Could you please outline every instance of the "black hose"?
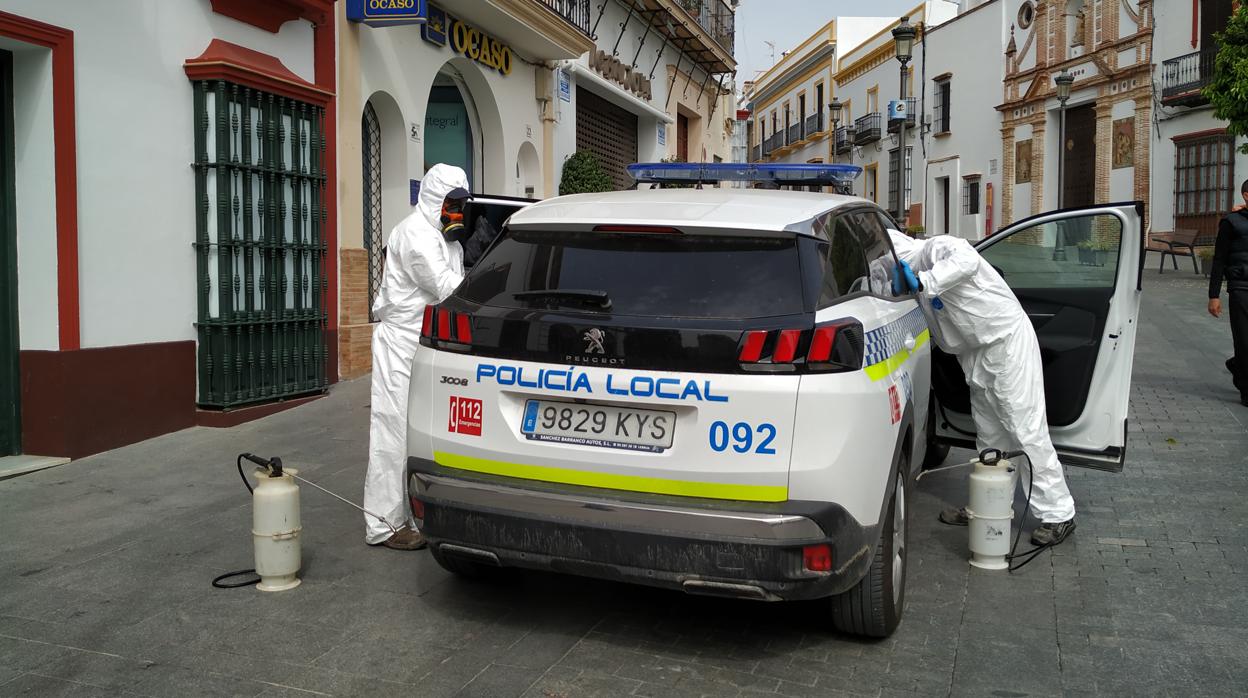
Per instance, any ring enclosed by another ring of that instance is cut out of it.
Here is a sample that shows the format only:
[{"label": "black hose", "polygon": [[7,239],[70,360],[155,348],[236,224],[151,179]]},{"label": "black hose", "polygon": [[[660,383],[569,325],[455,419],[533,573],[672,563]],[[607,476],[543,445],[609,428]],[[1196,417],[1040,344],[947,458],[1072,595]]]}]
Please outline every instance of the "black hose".
[{"label": "black hose", "polygon": [[1021,455],[1027,459],[1029,484],[1026,504],[1010,554],[1006,556],[1006,561],[1011,562],[1016,559],[1022,558],[1022,562],[1008,566],[1008,572],[1012,573],[1034,560],[1043,551],[1053,546],[1052,542],[1032,548],[1021,553],[1016,553],[1029,508],[1034,486],[1034,473],[1031,458],[1023,451],[1019,451]]},{"label": "black hose", "polygon": [[243,482],[249,493],[254,493],[253,489],[242,470],[241,465],[243,458],[244,454],[240,454],[237,459],[237,466],[239,475]]},{"label": "black hose", "polygon": [[216,588],[228,589],[254,585],[260,582],[261,578],[257,575],[254,579],[233,583],[223,583],[222,580],[245,574],[255,574],[256,570],[252,569],[239,570],[220,575],[212,580],[212,586]]}]

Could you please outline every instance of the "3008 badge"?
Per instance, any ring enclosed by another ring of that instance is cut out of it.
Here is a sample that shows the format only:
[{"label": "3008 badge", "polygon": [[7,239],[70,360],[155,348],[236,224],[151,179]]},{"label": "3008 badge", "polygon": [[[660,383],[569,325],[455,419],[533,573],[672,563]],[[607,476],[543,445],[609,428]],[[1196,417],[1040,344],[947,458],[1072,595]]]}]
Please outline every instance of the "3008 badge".
[{"label": "3008 badge", "polygon": [[449,409],[448,432],[476,436],[482,436],[482,412],[483,405],[482,400],[451,396]]}]

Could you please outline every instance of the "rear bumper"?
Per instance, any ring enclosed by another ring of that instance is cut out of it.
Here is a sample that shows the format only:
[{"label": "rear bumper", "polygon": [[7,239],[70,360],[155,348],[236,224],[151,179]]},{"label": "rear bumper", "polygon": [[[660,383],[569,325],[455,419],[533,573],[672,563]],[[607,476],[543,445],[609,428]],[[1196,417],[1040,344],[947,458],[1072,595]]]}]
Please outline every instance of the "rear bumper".
[{"label": "rear bumper", "polygon": [[[683,590],[692,593],[770,600],[795,600],[825,597],[850,589],[867,571],[877,538],[876,526],[863,526],[837,504],[815,502],[749,503],[620,492],[497,477],[445,468],[425,459],[408,458],[408,494],[425,507],[421,531],[441,555],[457,555],[499,566],[539,569]],[[827,543],[833,550],[833,571],[813,572],[803,569],[802,546]]]}]

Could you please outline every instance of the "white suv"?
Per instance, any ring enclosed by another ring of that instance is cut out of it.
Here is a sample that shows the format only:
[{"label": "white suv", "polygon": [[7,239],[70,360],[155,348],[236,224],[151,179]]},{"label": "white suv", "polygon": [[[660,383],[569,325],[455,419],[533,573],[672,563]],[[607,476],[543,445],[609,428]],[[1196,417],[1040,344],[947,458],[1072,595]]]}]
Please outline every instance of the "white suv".
[{"label": "white suv", "polygon": [[885,229],[895,225],[878,206],[857,198],[799,192],[730,189],[666,189],[559,197],[515,212],[494,244],[451,298],[425,314],[422,343],[413,368],[409,418],[409,495],[435,559],[450,571],[473,576],[500,566],[534,568],[667,587],[694,593],[762,600],[831,598],[830,616],[837,629],[884,637],[896,628],[904,604],[909,490],[922,461],[943,459],[930,415],[931,349],[926,323],[914,297],[893,293],[890,274],[896,261]]}]

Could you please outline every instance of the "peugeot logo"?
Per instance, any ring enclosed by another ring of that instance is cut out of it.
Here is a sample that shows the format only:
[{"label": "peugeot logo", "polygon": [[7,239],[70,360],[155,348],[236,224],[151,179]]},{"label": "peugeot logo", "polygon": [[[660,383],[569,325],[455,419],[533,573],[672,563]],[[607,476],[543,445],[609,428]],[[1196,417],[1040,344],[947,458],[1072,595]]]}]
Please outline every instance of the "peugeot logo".
[{"label": "peugeot logo", "polygon": [[583,340],[587,342],[586,348],[583,353],[590,354],[606,354],[603,343],[605,339],[605,334],[600,328],[593,328],[586,331],[583,336]]}]

